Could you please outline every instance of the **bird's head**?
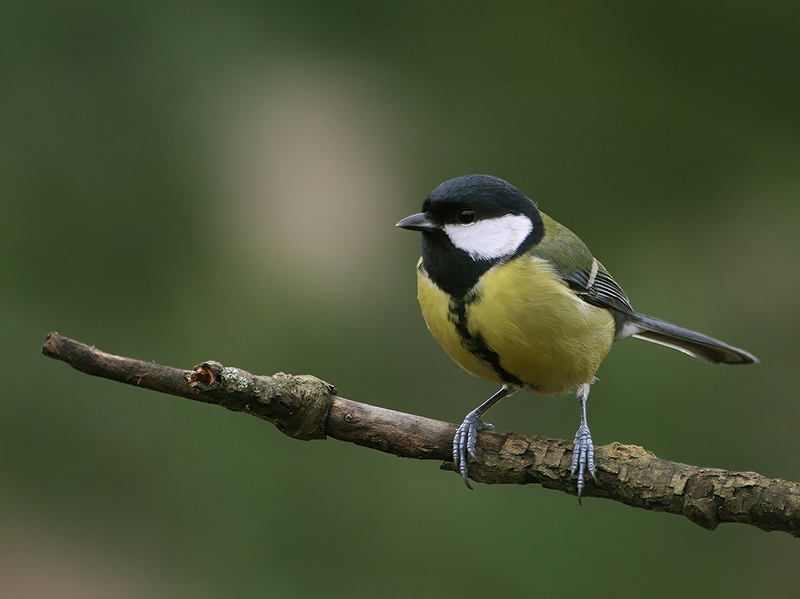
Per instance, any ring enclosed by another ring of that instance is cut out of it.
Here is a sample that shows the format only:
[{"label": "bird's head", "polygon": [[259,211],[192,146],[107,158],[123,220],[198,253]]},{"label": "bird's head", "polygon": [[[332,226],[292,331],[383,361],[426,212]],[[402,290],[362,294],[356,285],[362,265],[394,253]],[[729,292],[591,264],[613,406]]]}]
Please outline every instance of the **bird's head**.
[{"label": "bird's head", "polygon": [[535,204],[518,189],[501,179],[486,175],[471,175],[448,180],[432,191],[423,203],[422,212],[408,217],[397,223],[396,227],[423,232],[423,250],[426,245],[441,246],[446,249],[452,248],[467,255],[473,261],[495,261],[512,256],[528,249],[540,240],[543,234],[542,218]]}]

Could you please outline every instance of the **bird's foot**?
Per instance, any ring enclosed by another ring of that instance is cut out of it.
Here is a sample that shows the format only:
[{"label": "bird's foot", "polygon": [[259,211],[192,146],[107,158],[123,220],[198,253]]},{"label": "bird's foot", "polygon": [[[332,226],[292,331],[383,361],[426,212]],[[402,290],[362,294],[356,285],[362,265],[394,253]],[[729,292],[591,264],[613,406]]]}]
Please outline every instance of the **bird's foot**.
[{"label": "bird's foot", "polygon": [[455,466],[461,474],[467,487],[472,490],[468,477],[467,455],[476,460],[478,459],[475,450],[478,432],[482,430],[494,430],[494,426],[483,421],[477,410],[467,414],[463,422],[458,428],[453,440],[453,455]]},{"label": "bird's foot", "polygon": [[584,423],[578,430],[575,437],[571,467],[570,479],[577,473],[577,493],[579,504],[581,500],[582,491],[585,485],[585,474],[587,470],[591,475],[595,482],[597,482],[595,474],[594,449],[590,431],[588,427]]}]

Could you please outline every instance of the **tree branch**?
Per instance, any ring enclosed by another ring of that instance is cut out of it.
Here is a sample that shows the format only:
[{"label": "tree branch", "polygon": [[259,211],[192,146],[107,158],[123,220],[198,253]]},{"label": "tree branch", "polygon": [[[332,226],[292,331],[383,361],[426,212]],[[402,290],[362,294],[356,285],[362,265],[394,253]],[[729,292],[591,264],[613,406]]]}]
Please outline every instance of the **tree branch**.
[{"label": "tree branch", "polygon": [[[189,371],[109,354],[52,332],[41,347],[45,356],[64,361],[81,372],[254,415],[272,423],[287,436],[304,440],[334,438],[404,457],[445,461],[441,468],[453,470],[451,447],[456,425],[340,398],[333,386],[310,375],[296,376],[279,373],[272,376],[259,376],[209,360]],[[638,446],[613,443],[595,448],[597,467],[597,486],[590,480],[582,495],[611,499],[635,507],[683,515],[709,531],[724,521],[751,524],[765,531],[783,531],[800,538],[800,483],[767,478],[753,472],[735,472],[713,468],[703,468],[664,460]],[[563,440],[481,431],[478,443],[480,461],[470,464],[470,479],[489,484],[537,484],[574,495],[575,483],[569,477],[572,442]]]}]

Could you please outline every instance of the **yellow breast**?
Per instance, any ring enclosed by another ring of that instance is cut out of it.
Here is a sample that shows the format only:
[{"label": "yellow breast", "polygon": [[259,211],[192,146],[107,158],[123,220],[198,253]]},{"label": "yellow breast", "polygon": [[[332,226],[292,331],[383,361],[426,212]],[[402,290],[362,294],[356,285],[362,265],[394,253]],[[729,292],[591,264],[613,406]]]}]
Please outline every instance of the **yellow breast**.
[{"label": "yellow breast", "polygon": [[[418,297],[424,318],[432,334],[454,361],[473,375],[502,384],[506,382],[501,375],[503,370],[518,379],[530,390],[545,394],[567,392],[584,383],[591,383],[600,364],[609,351],[614,338],[614,323],[611,311],[588,304],[576,296],[555,274],[546,261],[530,256],[522,256],[510,262],[490,269],[479,281],[461,311],[464,320],[459,321],[457,301],[437,287],[422,270],[418,268]],[[471,350],[455,323],[460,323],[473,339],[479,338],[498,358],[502,372]]]}]

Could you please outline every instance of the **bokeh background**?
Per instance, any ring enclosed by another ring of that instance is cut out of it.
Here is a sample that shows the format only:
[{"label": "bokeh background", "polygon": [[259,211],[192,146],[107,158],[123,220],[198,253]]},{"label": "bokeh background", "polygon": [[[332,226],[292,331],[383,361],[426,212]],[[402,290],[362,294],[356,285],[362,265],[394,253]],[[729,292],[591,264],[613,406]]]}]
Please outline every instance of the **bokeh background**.
[{"label": "bokeh background", "polygon": [[[454,366],[426,332],[414,296],[417,236],[394,229],[396,220],[417,211],[428,191],[447,178],[481,171],[508,179],[581,236],[617,278],[639,310],[695,328],[755,352],[763,364],[741,369],[714,367],[644,342],[621,342],[602,367],[589,404],[594,441],[638,443],[667,459],[798,480],[797,332],[800,328],[800,5],[794,2],[604,3],[297,1],[7,1],[0,8],[0,312],[4,390],[0,404],[0,597],[118,598],[315,597],[626,596],[797,597],[800,592],[799,545],[790,536],[732,524],[709,533],[680,518],[588,498],[579,509],[575,498],[534,487],[479,486],[473,493],[434,463],[404,460],[334,441],[297,442],[245,415],[87,377],[39,355],[42,339],[51,329],[116,353],[186,368],[211,358],[259,373],[312,373],[336,385],[345,397],[455,422],[495,390]],[[570,439],[579,423],[575,399],[520,394],[491,413],[498,429]]]}]

